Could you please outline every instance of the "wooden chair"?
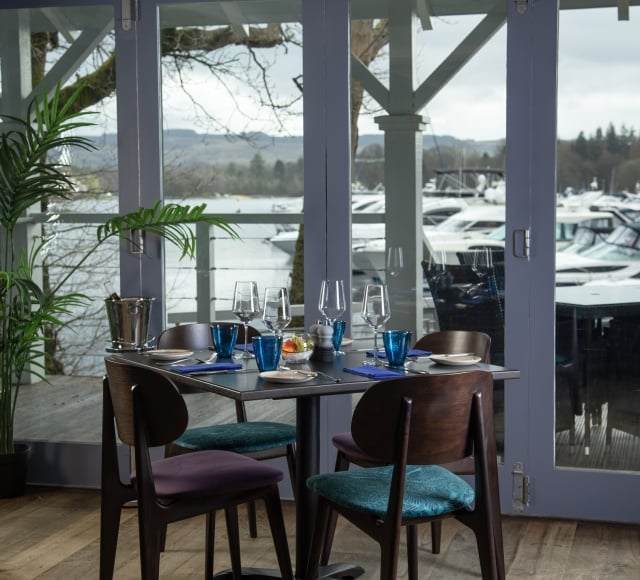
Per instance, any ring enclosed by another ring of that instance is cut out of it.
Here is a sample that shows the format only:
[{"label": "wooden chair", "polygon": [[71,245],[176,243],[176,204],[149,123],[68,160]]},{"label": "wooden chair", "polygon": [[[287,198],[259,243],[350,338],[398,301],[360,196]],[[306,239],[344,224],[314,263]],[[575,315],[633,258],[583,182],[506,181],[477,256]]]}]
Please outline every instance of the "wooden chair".
[{"label": "wooden chair", "polygon": [[[237,516],[237,504],[260,499],[265,501],[281,575],[285,578],[293,578],[278,488],[283,475],[280,470],[245,456],[227,451],[206,451],[151,461],[150,448],[164,445],[180,436],[188,424],[188,412],[182,396],[173,382],[159,373],[122,362],[107,359],[103,391],[102,479],[100,557],[100,580],[113,578],[121,509],[126,502],[137,499],[142,580],[157,579],[159,575],[160,553],[167,524],[206,513],[205,579],[212,578],[214,562],[215,511],[224,508],[234,577],[239,577],[241,570]],[[134,449],[135,471],[128,481],[121,481],[116,432],[119,439]]]},{"label": "wooden chair", "polygon": [[[355,442],[367,455],[376,459],[377,467],[317,475],[308,479],[307,486],[320,496],[306,579],[316,578],[327,525],[331,512],[336,511],[380,544],[381,556],[381,579],[390,580],[396,577],[401,526],[406,526],[414,546],[417,524],[455,517],[475,532],[483,579],[504,579],[504,561],[500,514],[499,491],[493,417],[493,383],[491,374],[483,371],[405,377],[379,382],[365,392],[355,408],[351,428]],[[475,486],[471,487],[461,478],[442,466],[461,462],[473,456]],[[409,557],[408,578],[418,580],[417,555],[415,551]]]},{"label": "wooden chair", "polygon": [[[199,427],[187,429],[181,437],[167,446],[166,455],[171,456],[192,451],[219,449],[236,452],[261,460],[286,457],[292,486],[295,491],[295,452],[296,430],[295,426],[278,422],[256,421],[248,421],[244,401],[235,401],[237,423]],[[195,323],[175,326],[164,330],[158,338],[158,348],[183,348],[193,350],[206,350],[212,346],[210,323]],[[248,505],[248,515],[250,534],[253,538],[257,537],[255,505],[251,501]],[[249,326],[248,337],[259,336],[260,332],[255,327]],[[244,343],[244,327],[239,324],[238,343]]]},{"label": "wooden chair", "polygon": [[[414,348],[435,353],[446,353],[450,354],[471,352],[481,357],[483,362],[490,362],[491,339],[487,334],[473,331],[440,331],[425,335],[418,340]],[[332,441],[337,450],[335,472],[348,470],[351,463],[362,467],[371,467],[379,465],[376,459],[369,456],[355,444],[351,431],[334,435]],[[332,511],[327,528],[327,532],[323,545],[321,564],[326,565],[330,555],[338,515]],[[432,552],[436,554],[440,552],[441,538],[441,521],[432,521],[431,526]],[[467,460],[457,465],[446,466],[457,474],[473,474],[473,463]],[[410,555],[412,550],[417,550],[417,545],[407,544]]]}]

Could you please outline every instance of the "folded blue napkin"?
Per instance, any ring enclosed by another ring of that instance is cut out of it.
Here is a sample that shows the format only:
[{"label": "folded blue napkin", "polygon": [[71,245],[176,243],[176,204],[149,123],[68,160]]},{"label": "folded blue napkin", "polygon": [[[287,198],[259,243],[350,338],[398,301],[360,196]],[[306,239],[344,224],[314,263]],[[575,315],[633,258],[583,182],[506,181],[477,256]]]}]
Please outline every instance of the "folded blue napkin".
[{"label": "folded blue napkin", "polygon": [[[433,353],[430,351],[426,351],[418,349],[409,349],[406,357],[413,357],[428,356]],[[386,358],[386,351],[382,350],[378,352],[378,358]],[[374,350],[366,351],[366,355],[370,357],[374,357]]]},{"label": "folded blue napkin", "polygon": [[218,363],[204,363],[188,365],[172,365],[171,370],[184,373],[207,371],[228,370],[241,369],[243,365],[238,363],[224,362]]},{"label": "folded blue napkin", "polygon": [[[244,343],[240,343],[242,344],[236,344],[235,349],[235,350],[244,351]],[[250,341],[247,345],[247,351],[249,352],[253,352],[253,345]]]},{"label": "folded blue napkin", "polygon": [[404,376],[404,373],[394,371],[386,368],[364,365],[363,366],[346,368],[342,369],[346,372],[372,378],[380,379],[385,378],[392,378],[400,376]]}]

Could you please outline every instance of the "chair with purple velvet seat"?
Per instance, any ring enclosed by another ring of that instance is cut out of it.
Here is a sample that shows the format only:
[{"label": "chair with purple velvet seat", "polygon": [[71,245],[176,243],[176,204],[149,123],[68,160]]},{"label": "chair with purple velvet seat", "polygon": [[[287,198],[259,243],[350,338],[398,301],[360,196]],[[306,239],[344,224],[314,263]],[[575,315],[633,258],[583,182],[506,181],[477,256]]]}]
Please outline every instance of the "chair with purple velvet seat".
[{"label": "chair with purple velvet seat", "polygon": [[[225,510],[233,578],[240,577],[241,569],[237,515],[237,505],[252,500],[261,500],[265,502],[281,575],[290,580],[293,576],[278,487],[283,475],[281,471],[260,461],[235,453],[221,450],[195,452],[152,461],[149,448],[163,446],[179,437],[185,431],[188,421],[188,412],[182,396],[173,382],[162,374],[112,359],[107,359],[103,391],[102,479],[100,554],[100,580],[107,580],[113,577],[121,510],[125,503],[137,499],[141,569],[141,578],[145,580],[158,579],[161,548],[167,523],[206,514],[205,579],[212,578],[214,566],[213,554],[216,510]],[[135,473],[122,481],[118,449],[118,439],[135,450]]]},{"label": "chair with purple velvet seat", "polygon": [[[244,454],[254,458],[263,460],[286,457],[292,487],[295,491],[295,453],[296,427],[287,423],[268,421],[249,421],[244,402],[235,400],[236,418],[237,422],[189,428],[178,440],[168,445],[166,451],[168,456],[176,455],[193,451],[220,449]],[[159,335],[158,348],[178,348],[194,350],[207,350],[213,346],[211,334],[210,323],[192,323],[167,328]],[[250,537],[257,538],[257,530],[255,505],[252,501],[247,504]],[[255,327],[249,326],[247,333],[248,339],[261,334]],[[244,343],[244,327],[239,325],[238,344]]]},{"label": "chair with purple velvet seat", "polygon": [[[475,331],[454,330],[429,333],[420,338],[413,348],[434,353],[474,353],[481,358],[483,362],[490,362],[491,339],[487,334]],[[348,470],[351,463],[362,467],[378,466],[378,462],[360,449],[355,442],[350,431],[332,436],[332,441],[337,450],[335,471],[341,471]],[[337,517],[336,513],[332,511],[327,528],[321,561],[323,565],[327,564],[331,552]],[[441,535],[441,520],[431,522],[432,553],[440,553]],[[473,462],[468,460],[447,467],[455,473],[468,475],[473,474]],[[414,558],[413,550],[417,551],[417,545],[408,542],[409,557]]]}]

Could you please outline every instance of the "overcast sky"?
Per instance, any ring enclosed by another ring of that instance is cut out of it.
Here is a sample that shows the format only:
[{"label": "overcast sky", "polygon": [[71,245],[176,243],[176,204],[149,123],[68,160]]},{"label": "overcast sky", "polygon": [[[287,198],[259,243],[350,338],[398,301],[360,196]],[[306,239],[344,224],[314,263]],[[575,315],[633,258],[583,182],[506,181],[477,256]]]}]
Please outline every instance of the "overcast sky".
[{"label": "overcast sky", "polygon": [[[578,11],[561,11],[560,28],[558,136],[564,139],[574,139],[582,129],[589,136],[599,127],[605,129],[612,121],[618,130],[623,124],[639,133],[640,75],[640,8],[631,7],[629,22],[618,22],[616,8]],[[502,28],[422,112],[432,120],[428,133],[480,140],[505,138],[506,62],[506,28]],[[273,134],[302,134],[302,120],[300,115],[286,119],[286,133],[279,132],[274,127],[268,112],[242,113],[255,110],[255,96],[244,88],[232,86],[233,99],[213,87],[210,75],[195,72],[188,76],[191,93],[204,106],[210,109],[221,123],[236,132],[258,130]],[[423,80],[478,22],[479,18],[457,17],[446,19],[433,19],[434,30],[420,32],[416,52],[418,82]],[[208,125],[182,91],[164,86],[165,128],[193,128],[202,132],[221,132],[218,127]],[[274,75],[275,92],[291,93],[293,71],[301,70],[301,54],[290,49],[286,56],[280,53],[276,62],[288,65]],[[374,120],[361,116],[360,134],[378,132]],[[382,61],[377,67],[382,70],[385,65]]]}]

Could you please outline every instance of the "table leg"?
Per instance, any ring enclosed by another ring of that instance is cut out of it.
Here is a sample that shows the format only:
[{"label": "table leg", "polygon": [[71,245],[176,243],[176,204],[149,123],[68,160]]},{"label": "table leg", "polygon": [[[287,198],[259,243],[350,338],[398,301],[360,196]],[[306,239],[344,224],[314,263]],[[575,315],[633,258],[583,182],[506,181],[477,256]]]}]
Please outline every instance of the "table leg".
[{"label": "table leg", "polygon": [[[295,578],[303,578],[306,571],[314,528],[317,500],[317,496],[307,488],[306,481],[310,476],[319,473],[320,465],[320,397],[301,397],[296,400],[296,418],[297,432],[296,455],[296,549]],[[362,575],[365,571],[359,566],[346,563],[335,563],[320,567],[319,578],[352,579]]]},{"label": "table leg", "polygon": [[319,473],[319,460],[320,402],[317,396],[296,398],[296,420],[297,432],[296,455],[296,555],[295,570],[296,578],[302,578],[306,570],[314,526],[314,518],[316,511],[317,497],[306,487],[306,481],[310,476]]}]

